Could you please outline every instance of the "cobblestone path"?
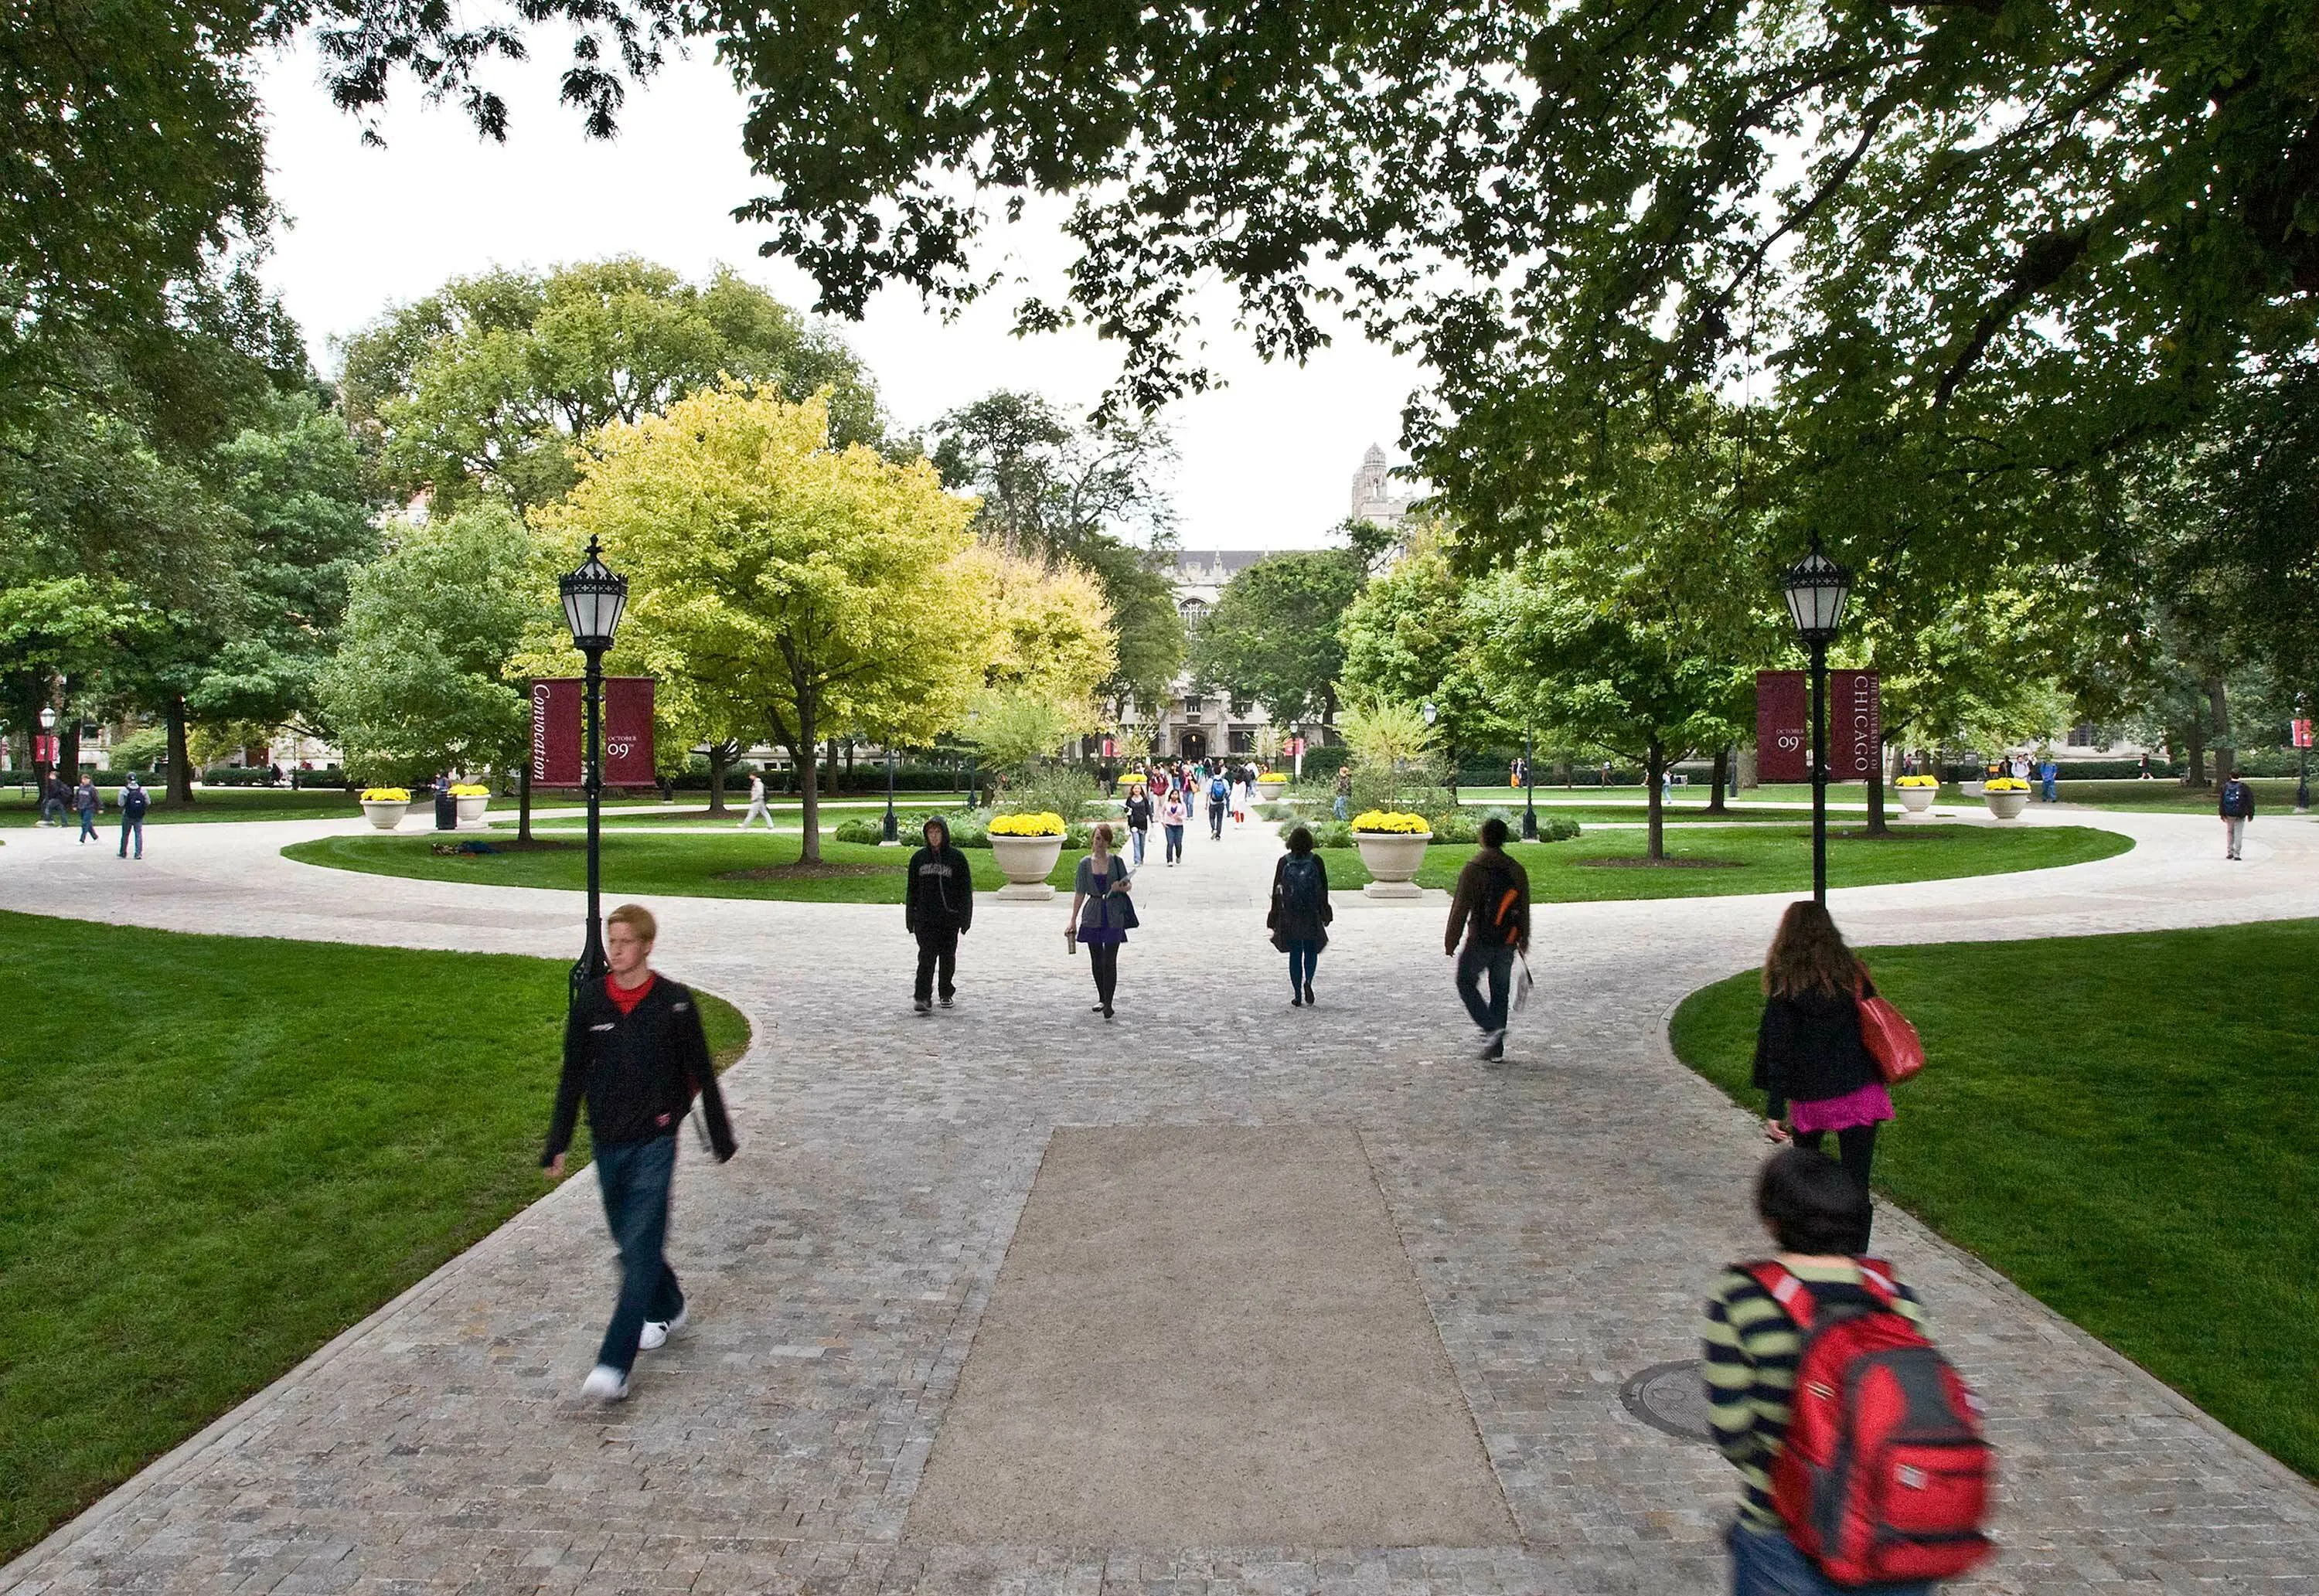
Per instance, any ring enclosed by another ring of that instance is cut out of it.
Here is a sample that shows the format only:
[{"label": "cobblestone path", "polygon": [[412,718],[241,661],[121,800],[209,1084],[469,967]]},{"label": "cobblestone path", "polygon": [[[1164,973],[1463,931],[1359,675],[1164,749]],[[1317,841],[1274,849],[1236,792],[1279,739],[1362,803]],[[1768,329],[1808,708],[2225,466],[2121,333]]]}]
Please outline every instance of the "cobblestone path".
[{"label": "cobblestone path", "polygon": [[[1731,1473],[1710,1451],[1636,1421],[1618,1397],[1629,1374],[1693,1353],[1694,1311],[1719,1263],[1757,1248],[1745,1195],[1762,1148],[1750,1119],[1667,1056],[1663,1019],[1684,992],[1757,959],[1783,897],[1569,906],[1540,911],[1533,963],[1540,986],[1501,1067],[1473,1062],[1439,946],[1441,905],[1388,906],[1342,894],[1313,1011],[1292,1011],[1260,919],[1274,842],[1256,826],[1138,879],[1144,928],[1124,953],[1117,1021],[1090,1014],[1085,961],[1061,951],[1062,907],[986,904],[964,947],[958,1010],[913,1017],[898,909],[664,899],[662,965],[744,1005],[759,1026],[757,1046],[727,1078],[744,1153],[720,1170],[685,1150],[672,1251],[693,1296],[694,1331],[644,1362],[630,1402],[606,1413],[574,1400],[609,1301],[610,1258],[591,1182],[570,1182],[0,1573],[0,1591],[1518,1591],[1702,1596],[1719,1589]],[[950,1545],[903,1530],[1050,1134],[1059,1125],[1318,1124],[1356,1128],[1521,1540],[1494,1546]],[[2319,1591],[2319,1494],[1985,1270],[1889,1213],[1878,1238],[1927,1300],[1945,1343],[1989,1400],[2006,1467],[2001,1560],[1964,1591]],[[72,851],[64,833],[9,832],[0,855],[0,906],[184,929],[565,955],[576,944],[574,896],[350,875],[286,863],[278,847],[333,825],[158,826],[142,867]],[[2050,872],[1836,893],[1836,914],[1860,943],[2054,935],[2319,914],[2319,830],[2282,817],[2256,825],[2242,865],[2224,863],[2211,821],[2132,815],[2094,817],[2138,839],[2127,855]]]}]

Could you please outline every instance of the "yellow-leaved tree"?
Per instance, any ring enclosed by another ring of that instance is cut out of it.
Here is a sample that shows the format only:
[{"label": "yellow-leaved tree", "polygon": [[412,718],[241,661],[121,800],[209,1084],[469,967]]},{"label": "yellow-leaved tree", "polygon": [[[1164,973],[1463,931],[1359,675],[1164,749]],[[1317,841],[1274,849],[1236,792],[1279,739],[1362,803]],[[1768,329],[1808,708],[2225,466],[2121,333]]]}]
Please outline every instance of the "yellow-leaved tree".
[{"label": "yellow-leaved tree", "polygon": [[994,623],[991,649],[983,672],[983,683],[989,688],[1027,690],[1051,700],[1077,728],[1091,729],[1101,721],[1096,691],[1116,667],[1117,649],[1112,613],[1098,581],[1081,567],[1066,562],[1054,566],[1008,554],[987,543],[975,547],[967,559],[981,570]]},{"label": "yellow-leaved tree", "polygon": [[844,728],[865,728],[893,740],[926,740],[960,720],[994,646],[987,570],[971,558],[974,500],[947,493],[929,464],[894,464],[865,446],[829,447],[826,408],[819,398],[795,404],[729,381],[631,424],[609,425],[588,438],[578,484],[564,500],[537,513],[541,531],[568,564],[591,535],[601,540],[606,563],[629,578],[629,602],[615,653],[619,668],[649,672],[681,719],[699,724],[761,726],[791,754],[802,779],[804,862],[819,861],[817,739]]}]

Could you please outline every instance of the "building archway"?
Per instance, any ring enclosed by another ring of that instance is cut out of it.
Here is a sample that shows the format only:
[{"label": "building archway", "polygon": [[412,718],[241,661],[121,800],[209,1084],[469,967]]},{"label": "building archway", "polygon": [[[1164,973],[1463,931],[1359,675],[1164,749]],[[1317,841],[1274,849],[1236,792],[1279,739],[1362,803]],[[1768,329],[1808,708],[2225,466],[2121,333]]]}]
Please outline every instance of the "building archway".
[{"label": "building archway", "polygon": [[1204,759],[1207,752],[1207,741],[1205,734],[1194,731],[1186,731],[1178,735],[1178,756],[1187,761],[1197,762]]}]

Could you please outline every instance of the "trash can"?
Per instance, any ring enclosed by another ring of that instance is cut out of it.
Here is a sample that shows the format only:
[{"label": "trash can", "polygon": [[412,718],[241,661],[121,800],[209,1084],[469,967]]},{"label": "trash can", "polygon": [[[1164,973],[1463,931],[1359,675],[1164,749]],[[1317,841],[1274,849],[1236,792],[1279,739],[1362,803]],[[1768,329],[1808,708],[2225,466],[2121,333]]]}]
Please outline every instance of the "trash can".
[{"label": "trash can", "polygon": [[446,787],[437,789],[434,799],[435,828],[441,831],[452,831],[457,828],[457,801]]}]

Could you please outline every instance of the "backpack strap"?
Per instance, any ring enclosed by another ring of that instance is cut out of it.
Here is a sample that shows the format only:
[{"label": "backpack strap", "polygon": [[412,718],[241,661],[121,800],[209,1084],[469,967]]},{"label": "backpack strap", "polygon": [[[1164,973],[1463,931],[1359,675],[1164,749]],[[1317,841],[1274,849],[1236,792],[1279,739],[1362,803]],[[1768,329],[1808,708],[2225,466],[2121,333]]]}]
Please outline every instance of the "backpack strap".
[{"label": "backpack strap", "polygon": [[1857,1260],[1863,1287],[1886,1312],[1897,1311],[1898,1298],[1897,1278],[1890,1266],[1884,1260],[1863,1257]]},{"label": "backpack strap", "polygon": [[1775,1259],[1767,1259],[1744,1266],[1744,1270],[1796,1324],[1800,1331],[1809,1334],[1815,1316],[1815,1303],[1809,1289],[1800,1278]]}]

